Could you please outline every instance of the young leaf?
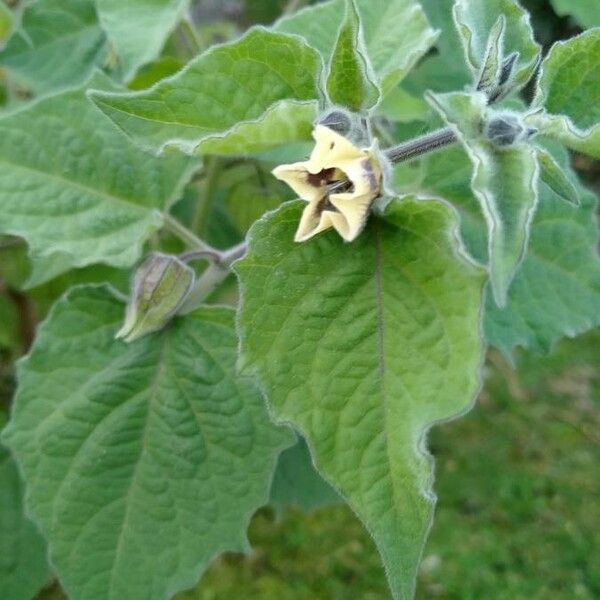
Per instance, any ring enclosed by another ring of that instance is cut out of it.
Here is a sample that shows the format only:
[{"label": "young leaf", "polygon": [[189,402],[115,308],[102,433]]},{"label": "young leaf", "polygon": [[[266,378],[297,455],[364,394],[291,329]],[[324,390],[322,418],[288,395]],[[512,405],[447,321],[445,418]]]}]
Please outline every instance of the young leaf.
[{"label": "young leaf", "polygon": [[576,21],[584,28],[600,27],[600,4],[595,0],[550,0],[552,5],[557,13],[562,16],[569,15],[573,16]]},{"label": "young leaf", "polygon": [[120,71],[123,79],[128,82],[140,67],[157,57],[166,39],[182,17],[189,4],[189,0],[128,0],[124,2],[120,0],[97,0],[97,4],[99,20],[115,50],[120,60]]},{"label": "young leaf", "polygon": [[[195,165],[190,159],[172,156],[159,160],[151,157],[132,145],[129,140],[95,109],[85,96],[86,91],[82,88],[45,98],[0,119],[0,232],[21,236],[27,240],[34,263],[39,256],[47,268],[50,262],[49,278],[71,268],[100,262],[119,267],[129,267],[139,258],[142,244],[148,236],[162,225],[161,212],[177,198]],[[105,85],[104,78],[96,77],[93,85]]]},{"label": "young leaf", "polygon": [[[217,46],[190,62],[187,67],[172,77],[162,81],[148,91],[129,93],[92,92],[91,98],[107,116],[140,145],[156,153],[161,152],[166,146],[175,147],[187,153],[193,153],[206,138],[219,137],[222,144],[226,142],[227,135],[241,123],[253,122],[255,135],[267,110],[279,100],[311,100],[318,97],[317,85],[320,66],[318,54],[299,38],[276,33],[256,27],[234,43]],[[272,127],[272,120],[267,119],[267,127]]]},{"label": "young leaf", "polygon": [[[437,33],[430,27],[424,12],[416,0],[355,0],[362,29],[368,57],[385,91],[389,90],[401,80],[430,48],[436,39]],[[299,35],[305,38],[310,45],[319,50],[326,63],[329,63],[337,41],[340,24],[344,14],[344,0],[331,0],[306,8],[275,23],[275,30]]]},{"label": "young leaf", "polygon": [[210,560],[222,550],[247,551],[246,527],[253,512],[267,501],[269,483],[280,451],[294,442],[291,434],[270,424],[261,394],[251,379],[236,375],[237,342],[233,310],[206,307],[178,320],[162,332],[128,345],[114,339],[125,309],[107,288],[77,288],[58,303],[40,330],[33,351],[21,365],[14,413],[4,438],[17,457],[28,487],[27,506],[49,540],[50,554],[66,592],[72,600],[104,599],[160,600],[193,585]]},{"label": "young leaf", "polygon": [[506,25],[506,21],[504,15],[500,15],[490,33],[480,71],[477,81],[476,89],[485,93],[488,95],[494,91],[497,86],[501,72],[503,59],[503,38]]},{"label": "young leaf", "polygon": [[531,123],[540,129],[541,133],[557,139],[569,147],[600,159],[600,29],[593,29],[565,42],[557,42],[544,61],[534,105],[539,111],[543,106],[549,114],[532,114]]},{"label": "young leaf", "polygon": [[11,38],[4,50],[0,52],[0,65],[6,67],[12,76],[36,94],[43,93],[63,87],[78,85],[87,79],[94,68],[102,63],[106,54],[106,40],[97,18],[94,0],[39,0],[26,6],[23,14],[21,27]]},{"label": "young leaf", "polygon": [[424,436],[433,423],[459,415],[468,410],[478,389],[478,369],[483,353],[479,322],[484,274],[457,253],[454,215],[449,207],[437,201],[406,199],[389,203],[385,220],[372,218],[363,234],[351,244],[344,244],[335,233],[326,233],[302,245],[292,242],[304,204],[290,203],[256,223],[251,231],[249,254],[235,266],[241,280],[243,300],[239,313],[243,365],[257,373],[267,393],[274,417],[293,424],[307,440],[317,468],[342,494],[372,534],[381,553],[395,598],[412,598],[416,571],[433,513],[432,462],[425,449]]},{"label": "young leaf", "polygon": [[346,107],[355,112],[359,112],[371,108],[379,101],[379,90],[374,80],[372,68],[364,47],[359,17],[354,0],[346,0],[346,16],[339,33],[331,58],[327,83],[327,90],[329,97],[333,103]]},{"label": "young leaf", "polygon": [[520,142],[504,147],[499,147],[483,136],[481,129],[486,119],[486,97],[482,94],[450,93],[429,96],[431,103],[445,120],[456,129],[474,167],[472,188],[479,201],[486,220],[488,232],[488,254],[490,277],[495,299],[501,305],[505,304],[507,291],[518,266],[526,253],[529,231],[537,204],[538,177],[539,171],[534,147]]},{"label": "young leaf", "polygon": [[538,163],[540,167],[540,174],[541,178],[558,196],[571,203],[577,205],[579,204],[579,195],[577,189],[551,154],[542,148],[538,147],[536,151]]},{"label": "young leaf", "polygon": [[[538,351],[546,351],[561,337],[578,335],[600,324],[600,259],[597,253],[599,237],[595,213],[597,202],[593,195],[585,191],[580,184],[574,184],[583,204],[579,207],[565,202],[546,184],[540,183],[540,202],[532,224],[528,253],[516,274],[508,294],[506,307],[498,309],[488,289],[484,322],[487,341],[508,356],[516,346]],[[461,235],[470,254],[482,263],[487,259],[485,222],[477,201],[469,186],[470,162],[462,148],[457,147],[432,156],[425,161],[423,181],[418,189],[419,193],[440,196],[450,201],[460,211]],[[563,171],[568,172],[568,157],[564,149],[557,162]],[[573,174],[569,174],[569,180],[575,181]]]},{"label": "young leaf", "polygon": [[339,504],[342,500],[332,487],[319,475],[313,465],[311,456],[305,440],[299,436],[297,443],[283,452],[280,456],[271,487],[270,500],[269,504],[273,507],[276,513],[280,514],[288,507],[295,506],[307,512],[328,505]]},{"label": "young leaf", "polygon": [[521,87],[527,83],[533,74],[538,63],[540,48],[534,39],[533,33],[528,14],[516,0],[456,0],[454,7],[454,16],[458,31],[461,37],[466,58],[474,77],[478,78],[484,63],[489,36],[497,23],[499,15],[503,15],[506,21],[506,28],[504,34],[504,45],[505,55],[516,51],[519,55],[515,66],[513,79],[517,87]]},{"label": "young leaf", "polygon": [[517,346],[539,351],[548,351],[555,342],[565,336],[573,337],[600,325],[600,259],[597,251],[599,240],[596,216],[597,200],[594,195],[584,190],[580,191],[581,207],[566,203],[545,185],[541,185],[540,205],[533,224],[528,254],[520,267],[509,292],[506,306],[501,310],[488,298],[485,315],[485,331],[487,340],[508,355]]}]

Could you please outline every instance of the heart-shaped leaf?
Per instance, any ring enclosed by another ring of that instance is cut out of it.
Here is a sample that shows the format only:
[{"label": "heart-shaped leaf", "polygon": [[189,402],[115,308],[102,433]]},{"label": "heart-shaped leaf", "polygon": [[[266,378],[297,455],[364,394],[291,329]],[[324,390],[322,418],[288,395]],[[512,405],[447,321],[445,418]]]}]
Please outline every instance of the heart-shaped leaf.
[{"label": "heart-shaped leaf", "polygon": [[236,375],[237,345],[233,310],[206,307],[174,322],[168,329],[128,345],[115,339],[125,308],[106,288],[77,288],[57,303],[39,332],[34,349],[20,367],[14,415],[3,437],[17,458],[28,486],[27,506],[48,539],[51,559],[71,600],[96,599],[161,600],[193,585],[212,558],[222,550],[247,551],[246,527],[254,511],[268,500],[268,488],[279,452],[294,441],[289,432],[271,425],[262,396],[252,379]]},{"label": "heart-shaped leaf", "polygon": [[484,351],[479,328],[483,272],[460,256],[456,241],[456,221],[450,208],[442,203],[408,198],[388,205],[385,220],[372,218],[363,234],[351,244],[344,244],[333,231],[302,244],[292,242],[303,204],[290,203],[256,223],[251,231],[249,255],[235,265],[242,284],[242,303],[239,313],[243,366],[256,372],[262,382],[275,418],[293,424],[307,440],[317,469],[337,488],[371,532],[383,557],[394,598],[412,598],[416,572],[433,513],[434,496],[432,490],[433,466],[424,444],[426,431],[436,422],[454,417],[468,410],[478,389],[478,369]]}]

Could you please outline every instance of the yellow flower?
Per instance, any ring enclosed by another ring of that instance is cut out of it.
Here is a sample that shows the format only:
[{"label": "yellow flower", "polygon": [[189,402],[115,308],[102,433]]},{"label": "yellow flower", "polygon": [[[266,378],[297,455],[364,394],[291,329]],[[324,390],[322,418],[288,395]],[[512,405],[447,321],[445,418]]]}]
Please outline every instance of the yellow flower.
[{"label": "yellow flower", "polygon": [[[301,198],[309,203],[303,213],[294,240],[298,242],[303,242],[320,232],[333,227],[346,242],[353,241],[361,232],[365,224],[370,207],[379,194],[381,187],[381,169],[368,150],[359,149],[345,138],[334,131],[322,125],[317,125],[313,133],[316,144],[308,161],[279,166],[273,170],[274,176],[288,184]],[[330,193],[329,185],[344,181],[349,182],[340,188],[340,193]]]}]

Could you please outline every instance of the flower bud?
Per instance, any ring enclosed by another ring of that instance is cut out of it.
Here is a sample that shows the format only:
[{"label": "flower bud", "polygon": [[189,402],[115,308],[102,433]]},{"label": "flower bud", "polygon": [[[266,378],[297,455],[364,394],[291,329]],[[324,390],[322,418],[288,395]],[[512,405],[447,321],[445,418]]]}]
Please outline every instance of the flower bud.
[{"label": "flower bud", "polygon": [[485,126],[485,135],[495,146],[507,148],[519,142],[526,140],[537,132],[536,130],[526,127],[520,118],[516,115],[509,113],[499,113],[489,119]]},{"label": "flower bud", "polygon": [[127,306],[124,324],[116,336],[130,342],[149,333],[160,330],[172,319],[187,297],[194,283],[195,274],[192,268],[176,257],[153,252],[138,268],[133,279],[131,296]]}]

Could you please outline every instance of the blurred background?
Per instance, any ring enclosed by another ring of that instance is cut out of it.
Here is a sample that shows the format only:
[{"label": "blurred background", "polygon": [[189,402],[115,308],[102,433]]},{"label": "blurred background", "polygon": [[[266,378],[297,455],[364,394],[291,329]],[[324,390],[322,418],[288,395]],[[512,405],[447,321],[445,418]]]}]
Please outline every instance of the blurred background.
[{"label": "blurred background", "polygon": [[[600,599],[600,332],[561,342],[547,356],[518,352],[511,358],[490,350],[486,364],[484,389],[474,410],[461,419],[432,430],[429,447],[436,460],[438,505],[436,517],[420,571],[418,598],[520,600]],[[248,533],[254,551],[248,556],[226,555],[215,561],[197,589],[178,596],[179,600],[338,600],[353,599],[376,600],[389,598],[382,566],[373,543],[351,511],[337,501],[334,493],[323,489],[323,506],[307,509],[300,497],[292,501],[300,506],[290,506],[282,499],[256,513]],[[129,274],[100,266],[62,276],[31,290],[21,289],[29,271],[25,245],[17,238],[0,237],[0,402],[7,408],[14,392],[14,361],[29,348],[37,325],[57,297],[73,283],[106,278],[125,289]],[[130,85],[138,90],[179,69],[193,52],[232,38],[254,23],[267,23],[308,3],[296,0],[201,0],[193,5],[196,34],[191,40],[183,29],[175,31],[160,59],[140,72]],[[554,41],[574,36],[585,27],[600,25],[589,7],[600,4],[598,0],[525,0],[521,2],[531,13],[538,40],[547,49]],[[600,165],[578,156],[572,162],[587,186],[600,192]],[[0,105],[8,106],[28,97],[28,89],[10,89],[0,68]],[[58,585],[52,582],[38,597],[45,600],[64,597]],[[445,0],[427,0],[426,7]],[[11,8],[19,2],[7,0]]]}]

